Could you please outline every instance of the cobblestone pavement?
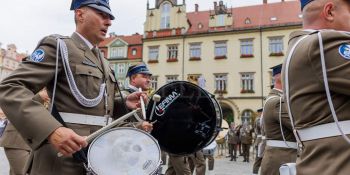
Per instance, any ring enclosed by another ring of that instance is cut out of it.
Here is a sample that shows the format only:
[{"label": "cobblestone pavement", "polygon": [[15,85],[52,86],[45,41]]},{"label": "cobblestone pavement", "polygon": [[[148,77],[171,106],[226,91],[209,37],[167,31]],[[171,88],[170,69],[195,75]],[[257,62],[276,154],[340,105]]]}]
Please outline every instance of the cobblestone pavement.
[{"label": "cobblestone pavement", "polygon": [[[232,161],[228,161],[230,160],[224,156],[215,156],[215,161],[214,170],[212,171],[207,171],[206,175],[251,175],[252,173],[252,167],[253,161],[251,158],[250,163],[243,162],[243,158],[240,156],[236,162]],[[8,161],[7,160],[4,153],[3,148],[0,148],[0,175],[8,175],[9,169]]]}]

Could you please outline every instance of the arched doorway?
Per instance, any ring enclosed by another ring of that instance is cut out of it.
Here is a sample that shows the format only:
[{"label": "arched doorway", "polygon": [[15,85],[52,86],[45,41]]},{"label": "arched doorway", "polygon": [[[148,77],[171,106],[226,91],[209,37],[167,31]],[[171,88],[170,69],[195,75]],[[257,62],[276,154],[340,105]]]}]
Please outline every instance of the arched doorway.
[{"label": "arched doorway", "polygon": [[220,104],[222,109],[223,115],[223,119],[227,121],[229,125],[230,124],[232,123],[230,122],[234,122],[234,112],[231,107],[228,104],[222,103]]}]

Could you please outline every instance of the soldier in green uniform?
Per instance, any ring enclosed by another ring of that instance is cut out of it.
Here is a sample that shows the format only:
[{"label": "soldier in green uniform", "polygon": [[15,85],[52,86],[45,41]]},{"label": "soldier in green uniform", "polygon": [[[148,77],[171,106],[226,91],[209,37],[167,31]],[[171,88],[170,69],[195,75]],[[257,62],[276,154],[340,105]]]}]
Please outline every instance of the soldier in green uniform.
[{"label": "soldier in green uniform", "polygon": [[261,175],[279,175],[279,169],[282,164],[295,162],[297,157],[297,147],[296,140],[294,136],[293,131],[283,97],[282,89],[281,76],[281,72],[282,64],[273,67],[274,88],[272,89],[265,102],[263,110],[263,121],[265,130],[266,142],[266,146],[264,154],[261,165]]},{"label": "soldier in green uniform", "polygon": [[261,120],[262,108],[257,110],[257,118],[255,119],[254,128],[255,138],[254,142],[255,156],[255,160],[253,166],[253,175],[257,175],[259,171],[259,169],[261,165],[262,157],[260,157],[258,153],[259,149],[258,149],[261,142],[262,142],[261,125]]},{"label": "soldier in green uniform", "polygon": [[243,162],[248,162],[249,164],[250,154],[250,148],[252,144],[252,129],[248,123],[249,122],[245,121],[240,129],[240,138],[242,146],[243,152],[243,158],[244,158]]},{"label": "soldier in green uniform", "polygon": [[301,4],[303,17],[303,30],[294,32],[290,36],[287,58],[283,64],[283,74],[284,92],[288,106],[288,112],[294,126],[296,136],[301,148],[300,157],[296,163],[297,175],[347,175],[350,171],[349,161],[350,151],[347,137],[349,136],[350,108],[350,80],[348,74],[350,71],[350,36],[348,32],[350,31],[350,2],[345,0],[301,0]]},{"label": "soldier in green uniform", "polygon": [[129,86],[124,89],[130,93],[139,91],[139,89],[140,87],[142,91],[148,91],[150,88],[150,79],[152,75],[145,63],[138,63],[140,64],[130,66],[127,73],[127,77],[129,77]]},{"label": "soldier in green uniform", "polygon": [[[116,82],[113,71],[109,66],[108,62],[97,48],[98,43],[104,40],[108,30],[114,17],[110,9],[108,0],[73,0],[71,8],[75,13],[76,30],[71,37],[66,37],[55,35],[48,36],[41,40],[33,53],[23,61],[17,69],[8,77],[3,80],[0,85],[0,106],[10,121],[19,132],[28,145],[33,151],[33,160],[30,175],[80,175],[86,173],[84,165],[73,158],[72,154],[87,146],[87,142],[84,137],[99,129],[118,114],[119,102],[115,97]],[[60,122],[41,104],[33,100],[34,95],[44,87],[47,87],[48,94],[53,101],[54,107],[58,112],[64,122]],[[139,100],[141,96],[146,99],[146,95],[140,92],[129,95],[126,99],[127,108],[134,109],[140,106]],[[145,130],[152,130],[152,125],[146,122],[141,127]],[[65,156],[58,157],[59,152]]]}]

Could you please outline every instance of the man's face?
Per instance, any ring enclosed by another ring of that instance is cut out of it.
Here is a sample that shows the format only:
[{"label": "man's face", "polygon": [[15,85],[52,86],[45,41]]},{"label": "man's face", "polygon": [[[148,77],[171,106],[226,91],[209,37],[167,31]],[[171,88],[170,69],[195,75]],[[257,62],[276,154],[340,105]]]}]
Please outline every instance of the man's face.
[{"label": "man's face", "polygon": [[105,13],[89,7],[84,7],[76,11],[78,20],[77,27],[77,31],[87,39],[94,45],[98,44],[99,43],[104,40],[108,31],[109,26],[111,26],[111,20],[109,15]]},{"label": "man's face", "polygon": [[131,83],[129,83],[137,88],[142,88],[143,91],[149,90],[150,86],[150,75],[146,74],[136,74],[131,77]]}]

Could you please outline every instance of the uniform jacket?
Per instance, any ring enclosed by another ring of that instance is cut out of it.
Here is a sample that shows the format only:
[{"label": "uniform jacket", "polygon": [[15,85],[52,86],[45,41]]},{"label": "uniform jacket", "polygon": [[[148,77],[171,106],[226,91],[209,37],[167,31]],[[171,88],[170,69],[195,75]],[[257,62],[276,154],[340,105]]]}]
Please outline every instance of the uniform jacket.
[{"label": "uniform jacket", "polygon": [[[261,133],[261,129],[260,118],[261,120],[260,116],[256,118],[254,125],[255,126],[254,129],[255,137],[254,142],[254,146],[256,147],[260,144],[262,140]],[[259,136],[261,137],[258,137]]]},{"label": "uniform jacket", "polygon": [[[52,99],[53,84],[55,72],[56,58],[56,50],[57,42],[55,36],[48,36],[39,42],[37,49],[41,49],[44,53],[44,59],[34,61],[30,57],[26,58],[12,74],[0,83],[0,105],[6,115],[10,121],[16,128],[30,147],[34,150],[34,161],[32,169],[32,174],[82,174],[84,170],[82,165],[77,163],[70,157],[57,158],[57,152],[47,142],[47,137],[56,129],[62,125],[57,121],[53,117],[45,107],[32,99],[35,94],[45,87],[47,87],[48,94]],[[58,69],[59,71],[56,90],[55,104],[59,112],[64,112],[103,116],[106,110],[110,116],[114,117],[117,111],[115,107],[115,88],[116,80],[107,60],[103,59],[99,60],[81,38],[74,32],[71,37],[63,37],[68,49],[69,64],[78,88],[83,95],[87,98],[95,98],[98,94],[101,83],[106,82],[107,93],[108,97],[107,100],[108,104],[107,109],[105,107],[104,99],[95,107],[90,108],[80,105],[71,93],[63,67],[61,58],[58,58]],[[68,124],[68,127],[72,128],[78,135],[88,135],[101,127],[95,126]]]},{"label": "uniform jacket", "polygon": [[[288,116],[288,112],[284,101],[282,92],[276,89],[272,89],[264,106],[263,115],[263,122],[265,130],[265,135],[267,140],[276,140],[283,141],[283,137],[281,132],[279,115],[280,109],[280,97],[281,99],[281,106],[282,104],[281,113],[281,121],[283,133],[286,141],[292,142],[296,142],[290,120]],[[297,149],[287,148],[282,148],[266,146],[263,158],[261,168],[262,166],[261,173],[263,175],[279,175],[279,169],[282,164],[287,163],[291,163],[296,161],[297,153]],[[276,98],[269,98],[273,96]]]},{"label": "uniform jacket", "polygon": [[[296,129],[302,129],[323,124],[334,122],[330,110],[327,100],[323,79],[321,67],[319,41],[317,37],[317,33],[313,32],[309,37],[301,42],[296,48],[291,60],[289,68],[289,87],[291,110]],[[344,32],[340,32],[333,30],[322,30],[325,59],[326,68],[329,86],[333,103],[339,121],[350,120],[350,77],[348,76],[350,72],[350,60],[340,54],[340,46],[350,44],[350,35]],[[349,174],[350,170],[348,163],[350,153],[349,144],[340,136],[308,141],[303,142],[303,148],[300,154],[300,161],[297,162],[297,175],[321,174],[331,174],[344,175]],[[297,31],[290,34],[289,49],[293,46],[300,37],[312,33],[309,31]],[[282,74],[283,80],[285,75],[285,64],[283,64]]]},{"label": "uniform jacket", "polygon": [[231,128],[228,132],[228,143],[231,144],[238,144],[239,142],[239,137],[237,131],[238,130],[232,130]]}]

